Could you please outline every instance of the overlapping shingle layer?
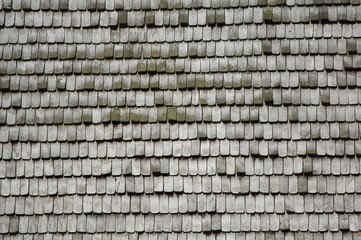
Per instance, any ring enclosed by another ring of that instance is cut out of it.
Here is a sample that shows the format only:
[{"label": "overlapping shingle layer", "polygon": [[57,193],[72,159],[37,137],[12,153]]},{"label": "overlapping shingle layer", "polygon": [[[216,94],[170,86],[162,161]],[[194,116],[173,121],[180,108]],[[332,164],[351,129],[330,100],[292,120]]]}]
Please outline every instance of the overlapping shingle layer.
[{"label": "overlapping shingle layer", "polygon": [[224,240],[247,239],[361,239],[361,179],[360,175],[361,133],[361,6],[358,0],[146,0],[1,0],[0,8],[0,240],[90,240],[215,239]]}]

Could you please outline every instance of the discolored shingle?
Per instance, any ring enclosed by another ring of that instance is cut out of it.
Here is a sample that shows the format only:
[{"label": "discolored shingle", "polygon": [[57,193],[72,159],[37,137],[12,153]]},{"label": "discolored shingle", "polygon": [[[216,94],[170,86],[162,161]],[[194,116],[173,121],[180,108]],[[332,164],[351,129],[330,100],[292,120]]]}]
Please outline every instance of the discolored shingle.
[{"label": "discolored shingle", "polygon": [[[110,239],[114,233],[122,233],[121,238],[197,239],[214,238],[224,239],[289,238],[303,239],[334,238],[356,239],[358,228],[359,159],[358,122],[361,118],[358,110],[359,58],[358,1],[267,1],[121,1],[117,0],[85,1],[6,1],[1,3],[0,66],[0,106],[0,156],[5,160],[0,163],[1,193],[4,200],[0,212],[4,217],[1,232],[6,237],[9,233],[42,238],[55,233],[54,238],[95,238]],[[74,237],[70,235],[59,236],[64,233],[75,233]]]}]

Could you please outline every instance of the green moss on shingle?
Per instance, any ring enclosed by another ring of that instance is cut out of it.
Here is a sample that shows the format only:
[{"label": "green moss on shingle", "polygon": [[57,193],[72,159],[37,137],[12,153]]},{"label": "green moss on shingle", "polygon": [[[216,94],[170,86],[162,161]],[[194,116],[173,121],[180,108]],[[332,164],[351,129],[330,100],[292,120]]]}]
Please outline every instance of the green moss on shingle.
[{"label": "green moss on shingle", "polygon": [[126,26],[127,24],[127,12],[125,11],[119,11],[118,14],[118,24],[121,26]]},{"label": "green moss on shingle", "polygon": [[322,7],[317,8],[319,9],[319,17],[321,21],[327,21],[329,20],[328,11],[328,7],[324,6]]},{"label": "green moss on shingle", "polygon": [[119,109],[115,108],[111,110],[111,122],[115,123],[119,123],[120,121],[120,114]]},{"label": "green moss on shingle", "polygon": [[176,113],[177,117],[177,122],[182,123],[186,121],[186,116],[185,109],[183,108],[177,108],[177,115]]},{"label": "green moss on shingle", "polygon": [[205,82],[204,75],[202,74],[197,74],[196,77],[196,85],[198,89],[203,89],[205,86]]},{"label": "green moss on shingle", "polygon": [[216,21],[217,25],[224,25],[225,23],[225,11],[222,9],[217,9],[216,12]]},{"label": "green moss on shingle", "polygon": [[157,66],[155,61],[149,61],[148,59],[147,66],[147,71],[152,73],[156,72]]},{"label": "green moss on shingle", "polygon": [[195,74],[191,74],[187,76],[187,88],[190,89],[194,89],[196,86],[196,79]]},{"label": "green moss on shingle", "polygon": [[158,121],[161,122],[166,122],[167,120],[167,108],[163,107],[161,108],[157,108],[158,113],[157,111],[157,113]]},{"label": "green moss on shingle", "polygon": [[152,49],[151,54],[151,58],[159,58],[160,56],[160,52],[154,49]]},{"label": "green moss on shingle", "polygon": [[153,26],[155,22],[155,15],[153,11],[148,11],[150,12],[146,12],[145,19],[145,24],[148,26]]},{"label": "green moss on shingle", "polygon": [[138,62],[137,68],[137,72],[140,73],[146,73],[147,71],[147,66],[145,62]]},{"label": "green moss on shingle", "polygon": [[197,57],[198,53],[198,47],[196,43],[195,45],[191,46],[190,45],[189,52],[189,57]]},{"label": "green moss on shingle", "polygon": [[248,73],[243,75],[241,80],[242,82],[242,87],[247,88],[251,87],[252,85],[252,81],[251,77],[252,75]]},{"label": "green moss on shingle", "polygon": [[258,5],[262,7],[268,6],[267,5],[268,1],[266,0],[258,0]]},{"label": "green moss on shingle", "polygon": [[154,75],[151,75],[149,79],[150,84],[149,85],[150,89],[154,90],[159,89],[159,81],[158,76]]},{"label": "green moss on shingle", "polygon": [[164,10],[167,9],[168,9],[168,1],[166,0],[160,0],[159,8]]},{"label": "green moss on shingle", "polygon": [[186,10],[181,10],[179,13],[179,22],[181,26],[187,26],[188,24],[188,17],[189,19],[188,11]]},{"label": "green moss on shingle", "polygon": [[216,21],[216,14],[215,10],[207,10],[206,17],[206,21],[208,25],[215,25]]},{"label": "green moss on shingle", "polygon": [[169,122],[175,122],[177,119],[177,109],[174,107],[169,107],[167,110],[167,118]]}]

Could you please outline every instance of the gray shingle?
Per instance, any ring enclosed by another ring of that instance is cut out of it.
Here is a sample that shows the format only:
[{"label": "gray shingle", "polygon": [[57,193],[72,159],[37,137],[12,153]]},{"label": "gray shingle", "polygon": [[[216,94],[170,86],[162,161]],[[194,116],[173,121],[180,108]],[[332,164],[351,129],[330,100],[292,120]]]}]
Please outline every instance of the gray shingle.
[{"label": "gray shingle", "polygon": [[[312,238],[308,232],[323,232],[314,236],[321,238],[331,229],[339,235],[340,219],[311,213],[333,213],[333,195],[337,213],[352,213],[357,204],[352,202],[354,191],[359,192],[358,180],[349,175],[358,175],[358,160],[348,160],[361,151],[357,142],[358,112],[352,107],[358,103],[356,87],[359,76],[352,72],[342,73],[343,69],[357,69],[358,27],[350,23],[358,18],[354,13],[357,6],[321,6],[332,2],[315,4],[320,7],[300,10],[293,1],[286,3],[290,10],[277,7],[261,9],[266,3],[253,1],[195,2],[157,2],[82,1],[72,3],[48,1],[4,1],[3,8],[8,8],[0,19],[0,24],[5,26],[0,43],[7,44],[0,49],[4,62],[2,82],[3,95],[2,100],[1,156],[6,160],[2,165],[2,196],[28,195],[45,197],[34,208],[19,201],[15,208],[7,197],[6,214],[31,214],[25,220],[11,220],[7,232],[38,233],[55,232],[106,232],[163,232],[158,238],[166,238],[166,232],[189,232],[188,238],[199,237],[196,233],[203,231],[256,231],[237,236],[252,238],[260,236]],[[157,216],[147,214],[128,217],[129,213],[149,213],[151,206],[149,200],[143,200],[143,193],[159,197],[159,209],[153,209]],[[202,227],[199,216],[186,215],[195,211],[212,213],[255,212],[261,214],[252,216],[226,215],[202,216]],[[110,225],[114,216],[84,216],[94,210],[98,214],[123,211],[126,215],[117,225]],[[244,202],[244,196],[213,196],[211,192],[254,194],[254,203]],[[352,217],[341,221],[343,230],[357,231],[357,220]],[[171,199],[159,193],[188,193],[186,204],[182,199],[180,210],[175,196]],[[124,209],[117,198],[107,198],[116,191],[121,194],[130,193],[134,198],[124,197]],[[77,194],[92,194],[92,201],[83,211],[81,198]],[[263,22],[298,23],[294,25],[263,26]],[[38,218],[31,215],[43,213],[68,214]],[[272,234],[254,233],[268,230],[293,232]],[[339,24],[307,24],[311,21],[330,21]],[[49,196],[67,196],[53,203]],[[5,28],[16,25],[20,31],[10,31]],[[311,5],[315,3],[298,1],[297,5]],[[169,215],[181,211],[187,216]],[[152,28],[152,26],[170,26],[174,28]],[[299,215],[274,215],[285,212]],[[252,8],[233,9],[239,5]],[[129,176],[109,180],[122,174]],[[261,51],[271,56],[260,57]],[[120,24],[120,29],[109,29]],[[200,59],[182,59],[188,56]],[[227,238],[222,232],[218,238]],[[150,9],[163,11],[143,12]],[[279,1],[268,4],[278,6]],[[113,177],[98,178],[107,174]],[[140,28],[146,23],[147,29]]]}]

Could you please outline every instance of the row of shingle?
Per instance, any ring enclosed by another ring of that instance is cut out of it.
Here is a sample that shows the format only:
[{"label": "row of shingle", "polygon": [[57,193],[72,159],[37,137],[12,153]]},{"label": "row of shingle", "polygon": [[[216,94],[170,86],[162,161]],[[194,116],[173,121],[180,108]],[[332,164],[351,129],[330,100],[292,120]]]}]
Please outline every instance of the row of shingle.
[{"label": "row of shingle", "polygon": [[24,93],[14,92],[6,92],[0,93],[0,106],[4,109],[13,108],[15,109],[20,108],[24,109],[71,108],[107,108],[126,107],[130,108],[137,107],[179,107],[234,106],[259,106],[259,108],[265,108],[269,105],[274,107],[279,106],[287,106],[291,105],[298,108],[305,108],[316,113],[316,109],[320,109],[324,110],[322,105],[339,106],[347,106],[351,108],[361,103],[361,89],[357,88],[340,89],[336,88],[316,89],[295,88],[281,89],[261,89],[243,88],[241,89],[214,89],[210,90],[168,91],[83,91],[66,92],[64,91],[48,92],[28,92]]},{"label": "row of shingle", "polygon": [[205,139],[210,140],[235,140],[258,140],[260,145],[265,140],[313,140],[346,139],[358,140],[361,135],[361,128],[360,123],[311,123],[263,124],[257,123],[253,124],[233,123],[226,124],[222,123],[218,124],[167,124],[150,124],[106,125],[80,125],[74,126],[70,125],[50,126],[26,126],[0,127],[0,143],[13,142],[38,142],[42,143],[49,142],[77,142],[81,145],[84,141],[88,142],[99,141],[132,141],[185,140]]},{"label": "row of shingle", "polygon": [[342,56],[338,55],[334,56],[300,56],[263,56],[238,58],[234,57],[226,58],[183,59],[170,59],[126,60],[80,60],[58,61],[51,60],[47,61],[42,60],[36,61],[0,61],[0,75],[26,75],[43,74],[47,75],[74,74],[143,74],[149,73],[151,74],[178,73],[216,73],[237,72],[291,71],[326,71],[359,70],[361,67],[361,56]]},{"label": "row of shingle", "polygon": [[261,89],[243,88],[241,89],[222,89],[218,90],[214,89],[210,90],[191,89],[187,91],[182,91],[183,89],[176,91],[112,91],[74,91],[66,92],[62,91],[50,92],[28,92],[24,93],[12,92],[2,92],[0,95],[0,105],[3,109],[14,108],[30,109],[65,108],[94,108],[98,107],[102,108],[109,107],[114,110],[118,107],[125,107],[129,108],[138,107],[184,107],[229,106],[235,107],[244,106],[256,106],[260,108],[283,106],[294,105],[291,107],[300,108],[308,106],[309,111],[324,108],[323,105],[338,106],[347,106],[352,108],[361,102],[361,90],[356,88],[342,89],[333,88],[317,89],[294,88],[282,89],[271,89],[265,88]]},{"label": "row of shingle", "polygon": [[[360,174],[360,162],[359,158],[330,158],[326,157],[320,158],[269,158],[265,159],[255,158],[244,158],[222,157],[218,158],[188,158],[184,159],[174,158],[156,158],[145,160],[139,158],[123,159],[89,159],[35,160],[24,159],[16,161],[0,161],[0,178],[18,178],[19,182],[21,178],[64,177],[77,177],[82,176],[86,177],[95,176],[99,177],[106,176],[161,176],[191,176],[199,179],[193,181],[198,182],[201,176],[212,176],[216,175],[223,176],[257,176],[284,175],[288,176],[304,174],[307,176],[312,175],[316,178],[321,175],[331,175],[335,176],[356,175]],[[228,181],[226,177],[223,181]],[[325,193],[320,190],[318,192]]]},{"label": "row of shingle", "polygon": [[148,44],[86,44],[88,45],[80,44],[75,45],[63,44],[55,44],[49,45],[45,44],[19,45],[0,45],[0,60],[38,60],[57,59],[61,60],[72,59],[76,59],[81,60],[85,59],[92,60],[96,59],[100,60],[107,59],[141,59],[160,58],[164,59],[173,58],[186,58],[225,57],[223,56],[232,57],[253,56],[251,55],[259,56],[263,54],[286,55],[305,55],[312,54],[305,58],[315,58],[311,55],[338,54],[342,55],[349,54],[356,54],[361,53],[361,40],[349,39],[315,39],[311,40],[281,40],[263,41],[259,40],[249,41],[234,41],[178,43]]},{"label": "row of shingle", "polygon": [[[0,26],[11,27],[63,27],[72,27],[76,28],[85,27],[114,27],[123,26],[134,27],[155,26],[159,27],[166,26],[176,27],[180,25],[185,26],[197,26],[214,25],[235,24],[233,17],[233,9],[227,10],[207,10],[194,11],[177,10],[167,11],[119,11],[91,12],[87,11],[81,12],[64,12],[66,13],[56,12],[54,15],[53,12],[15,12],[13,11],[0,13]],[[248,23],[263,23],[262,8],[249,8],[247,9],[237,9],[237,14],[236,18],[237,24]],[[252,16],[255,9],[255,17]],[[242,14],[244,10],[246,13]]]},{"label": "row of shingle", "polygon": [[361,213],[361,199],[359,194],[330,195],[239,195],[215,194],[217,195],[194,194],[188,194],[186,195],[132,195],[112,196],[106,195],[82,196],[78,195],[53,197],[4,197],[0,199],[0,215],[24,215],[29,216],[33,215],[66,214],[110,214],[114,213],[129,214],[137,214],[141,213],[146,214],[165,214],[169,213],[173,214],[216,213],[220,214],[225,213],[275,213],[279,214],[290,213],[315,213],[319,214],[324,213]]},{"label": "row of shingle", "polygon": [[217,232],[246,232],[250,231],[255,232],[281,231],[302,232],[308,231],[310,232],[343,231],[360,232],[359,224],[360,220],[358,215],[352,214],[284,214],[280,215],[276,214],[234,214],[212,215],[207,214],[183,215],[178,214],[136,215],[88,215],[82,214],[80,215],[58,215],[26,216],[22,217],[12,216],[5,216],[0,219],[0,233],[63,233],[73,233],[77,232],[86,233],[95,233],[114,232],[121,233],[125,232],[129,233],[140,232],[138,233],[171,232],[200,232],[204,233]]},{"label": "row of shingle", "polygon": [[304,23],[324,21],[333,23],[340,22],[345,22],[352,23],[356,21],[361,21],[361,17],[356,13],[361,10],[360,6],[348,7],[344,6],[302,7],[291,7],[293,8],[285,7],[254,8],[234,9],[215,9],[183,10],[159,11],[118,11],[90,12],[88,11],[63,12],[21,11],[17,12],[13,11],[5,12],[0,12],[0,26],[3,27],[54,27],[72,27],[76,28],[85,27],[116,27],[120,26],[135,27],[153,26],[158,27],[169,26],[173,27],[184,26],[202,26],[250,24],[254,23],[258,24],[265,23]]},{"label": "row of shingle", "polygon": [[198,9],[203,8],[207,9],[212,8],[214,9],[225,8],[253,7],[258,6],[264,7],[265,6],[277,6],[281,5],[286,6],[300,6],[304,5],[308,6],[317,5],[315,6],[326,5],[359,5],[361,1],[357,0],[300,0],[296,1],[292,0],[286,1],[256,0],[227,0],[223,1],[219,0],[193,1],[188,1],[170,0],[166,1],[160,0],[153,1],[141,0],[137,0],[129,2],[122,0],[94,0],[90,1],[82,0],[76,0],[69,2],[68,1],[40,0],[33,1],[27,0],[3,0],[0,4],[0,10],[4,10],[6,11],[13,10],[17,11],[21,10],[28,11],[30,10],[35,11],[41,10],[48,11],[48,10],[55,11],[78,11],[76,10],[85,11],[85,10],[92,11],[102,11],[106,10],[110,11],[115,10],[154,10],[193,9]]},{"label": "row of shingle", "polygon": [[331,240],[342,240],[340,239],[349,240],[361,238],[361,232],[352,232],[348,231],[342,232],[341,231],[335,232],[286,232],[278,231],[274,232],[268,231],[266,232],[252,232],[224,233],[218,232],[214,234],[195,233],[191,232],[187,233],[182,232],[180,233],[161,233],[157,232],[153,233],[124,233],[120,234],[116,233],[95,233],[87,234],[79,233],[65,234],[61,233],[57,234],[55,233],[23,234],[18,234],[16,235],[12,234],[0,235],[0,240],[163,240],[167,239],[172,240],[184,240],[188,239],[209,240],[227,240],[250,239],[281,239],[314,240],[324,239]]},{"label": "row of shingle", "polygon": [[[332,88],[337,87],[341,89],[346,87],[350,88],[361,87],[361,73],[358,71],[318,72],[314,71],[310,72],[286,72],[253,72],[243,73],[185,74],[169,75],[165,74],[159,75],[96,75],[34,76],[19,76],[17,75],[0,77],[0,89],[4,91],[14,91],[18,92],[35,91],[49,92],[60,91],[92,91],[131,90],[135,91],[140,90],[188,90],[182,93],[185,96],[198,93],[191,90],[196,89],[210,89],[214,88],[218,89],[263,88],[323,88],[328,87]],[[108,105],[112,106],[113,101],[109,101]],[[22,104],[23,108],[27,108],[27,104]],[[339,98],[336,97],[331,100],[335,101]],[[126,94],[119,91],[117,94]],[[143,94],[147,94],[154,95],[152,92]],[[345,104],[343,100],[339,103]],[[355,91],[350,91],[352,95]],[[67,102],[69,100],[65,99],[63,101]],[[300,104],[296,102],[292,104]]]},{"label": "row of shingle", "polygon": [[[336,21],[345,22],[354,22],[358,21],[357,11],[360,11],[355,7],[351,7],[353,8],[343,6],[341,7],[315,6],[317,7],[291,7],[293,8],[285,7],[269,7],[263,9],[263,15],[259,16],[260,20],[254,16],[259,13],[253,12],[254,17],[253,22],[258,23],[267,22],[276,23],[293,23],[320,22],[338,22]],[[248,22],[248,16],[244,14],[244,23]],[[236,22],[236,18],[230,20],[233,22]]]},{"label": "row of shingle", "polygon": [[197,193],[204,193],[208,194],[213,193],[251,194],[314,194],[321,193],[334,194],[357,193],[361,192],[361,176],[299,176],[295,175],[289,176],[245,176],[239,177],[235,176],[231,177],[214,175],[215,176],[201,176],[197,177],[185,176],[155,176],[103,177],[99,178],[95,177],[61,178],[31,178],[1,179],[1,196],[17,196],[24,195],[37,196],[60,195],[85,194],[89,195],[100,194],[143,194],[184,193],[188,194]]},{"label": "row of shingle", "polygon": [[50,233],[44,234],[9,235],[0,236],[0,240],[75,240],[163,240],[167,239],[172,240],[177,240],[179,239],[184,240],[189,239],[208,240],[221,240],[252,239],[294,239],[301,240],[305,239],[310,240],[317,240],[321,239],[334,240],[349,240],[361,238],[361,232],[352,232],[348,231],[342,232],[341,231],[335,232],[286,232],[278,231],[274,232],[269,231],[265,232],[250,232],[224,233],[218,232],[214,234],[194,233],[192,232],[186,233],[124,233],[120,234],[104,233],[81,234],[83,233],[63,234],[59,233],[59,234]]},{"label": "row of shingle", "polygon": [[122,0],[93,0],[89,1],[83,0],[76,0],[69,2],[68,1],[40,0],[33,1],[27,0],[3,0],[0,4],[0,9],[7,11],[12,10],[18,11],[19,10],[30,11],[28,10],[36,11],[40,10],[49,11],[47,10],[56,11],[75,11],[79,10],[82,11],[86,10],[90,11],[119,10],[154,10],[193,9],[203,8],[207,9],[211,8],[215,9],[222,8],[233,8],[262,6],[260,7],[269,6],[298,6],[303,5],[310,6],[314,5],[318,6],[323,5],[359,5],[361,1],[357,0],[299,0],[295,1],[293,0],[283,1],[261,0],[222,0],[189,1],[171,0],[166,1],[162,0],[151,1],[143,0],[126,1]]},{"label": "row of shingle", "polygon": [[34,143],[4,144],[0,150],[0,155],[5,160],[16,159],[37,159],[41,158],[45,159],[52,158],[86,158],[147,157],[200,157],[235,156],[272,157],[280,157],[315,156],[319,157],[328,156],[335,156],[339,157],[344,156],[352,157],[361,155],[361,142],[358,140],[352,141],[334,140],[324,141],[258,141],[260,140],[246,141],[213,140],[211,141],[189,140],[187,141],[149,141],[145,142],[141,141],[119,142],[93,142],[71,143]]},{"label": "row of shingle", "polygon": [[[84,109],[80,108],[34,109],[0,109],[0,124],[12,126],[17,125],[27,125],[72,124],[76,125],[81,124],[105,124],[112,123],[116,124],[121,123],[125,124],[130,123],[185,123],[218,123],[222,122],[243,123],[255,122],[268,123],[277,123],[298,122],[302,123],[311,122],[359,122],[361,111],[357,106],[333,106],[303,107],[287,106],[283,107],[275,106],[259,106],[255,107],[243,106],[224,107],[214,106],[201,106],[197,107],[164,107],[146,108],[142,107],[132,108],[100,108]],[[236,138],[244,138],[244,132],[241,128],[235,134]]]},{"label": "row of shingle", "polygon": [[[3,0],[0,6],[5,10],[31,10],[35,11],[40,10],[49,10],[58,11],[56,10],[66,11],[87,10],[92,11],[99,10],[97,11],[108,10],[123,10],[121,9],[130,10],[149,10],[164,9],[197,8],[203,7],[208,8],[219,8],[240,7],[240,1],[238,0],[226,1],[226,3],[221,3],[221,1],[202,1],[195,1],[193,4],[192,1],[161,1],[157,0],[152,2],[148,1],[137,0],[129,2],[122,0],[94,0],[90,1],[82,0],[77,0],[69,2],[67,1],[47,1],[11,0]],[[252,6],[256,6],[258,2],[254,0]],[[247,3],[244,7],[248,6]],[[356,4],[356,0],[353,4]],[[246,2],[242,2],[244,5]]]},{"label": "row of shingle", "polygon": [[44,28],[40,29],[34,28],[4,28],[0,29],[0,44],[53,43],[66,43],[70,44],[77,43],[95,44],[104,43],[138,43],[164,43],[202,41],[206,42],[211,41],[215,41],[268,39],[288,39],[337,38],[343,38],[348,39],[361,37],[361,24],[284,24],[272,25],[248,24],[248,25],[214,27],[188,27],[166,28],[96,28],[92,29],[82,28],[78,29],[72,28]]}]

